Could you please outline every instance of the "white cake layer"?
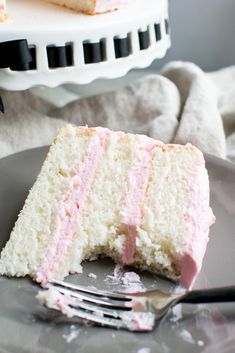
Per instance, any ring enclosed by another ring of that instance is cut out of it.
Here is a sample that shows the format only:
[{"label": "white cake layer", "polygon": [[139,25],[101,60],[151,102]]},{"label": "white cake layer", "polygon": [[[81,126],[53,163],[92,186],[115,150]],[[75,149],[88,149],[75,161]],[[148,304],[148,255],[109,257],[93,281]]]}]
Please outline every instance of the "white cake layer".
[{"label": "white cake layer", "polygon": [[[36,182],[31,190],[17,221],[11,235],[11,239],[7,244],[5,250],[1,253],[0,269],[10,275],[23,276],[30,274],[35,278],[37,272],[44,257],[55,226],[56,213],[59,209],[62,193],[67,187],[69,180],[66,176],[69,160],[72,165],[80,164],[88,146],[89,136],[83,135],[78,140],[76,130],[71,128],[66,129],[62,129],[56,139],[49,152],[46,160],[38,177]],[[12,254],[11,258],[8,257]]]},{"label": "white cake layer", "polygon": [[[191,185],[190,185],[192,178],[196,183],[197,175],[197,167],[204,164],[203,157],[200,151],[191,145],[184,146],[170,145],[165,148],[167,149],[156,148],[153,155],[151,182],[149,185],[146,202],[143,207],[143,223],[138,232],[136,261],[142,268],[147,269],[151,268],[155,272],[159,272],[175,279],[181,274],[181,259],[184,252],[188,245],[190,235],[187,230],[187,220],[186,216],[191,203]],[[203,181],[207,183],[207,175]],[[209,197],[206,202],[209,207]],[[199,218],[196,222],[200,223]]]}]

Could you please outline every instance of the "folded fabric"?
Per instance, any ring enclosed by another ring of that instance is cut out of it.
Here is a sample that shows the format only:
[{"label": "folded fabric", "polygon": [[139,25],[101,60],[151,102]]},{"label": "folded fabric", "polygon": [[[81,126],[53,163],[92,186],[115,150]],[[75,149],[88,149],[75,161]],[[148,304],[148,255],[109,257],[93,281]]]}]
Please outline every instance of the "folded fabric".
[{"label": "folded fabric", "polygon": [[182,143],[191,142],[203,151],[223,158],[227,158],[235,162],[235,87],[234,83],[235,73],[235,67],[227,68],[213,73],[207,74],[194,64],[183,62],[172,62],[165,67],[161,73],[148,75],[148,70],[144,77],[124,87],[111,92],[105,93],[90,97],[76,100],[66,105],[62,108],[56,108],[52,105],[33,95],[31,91],[19,92],[12,92],[0,91],[5,108],[5,114],[0,114],[0,158],[21,150],[45,145],[50,143],[57,128],[68,122],[78,125],[103,126],[115,130],[122,130],[134,133],[143,133],[167,143]]}]

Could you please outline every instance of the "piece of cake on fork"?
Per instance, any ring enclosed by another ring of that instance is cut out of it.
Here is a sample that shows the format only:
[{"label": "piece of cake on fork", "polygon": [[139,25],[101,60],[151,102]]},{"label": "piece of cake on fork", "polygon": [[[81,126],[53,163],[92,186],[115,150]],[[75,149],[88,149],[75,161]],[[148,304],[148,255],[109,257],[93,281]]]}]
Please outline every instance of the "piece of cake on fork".
[{"label": "piece of cake on fork", "polygon": [[28,196],[0,259],[0,273],[9,276],[28,276],[45,286],[51,279],[62,279],[70,273],[80,273],[82,261],[92,259],[100,255],[110,257],[116,262],[125,265],[129,265],[163,275],[188,287],[192,285],[201,268],[208,240],[209,227],[215,220],[209,204],[209,182],[203,155],[198,149],[190,144],[184,145],[168,145],[143,135],[137,135],[111,131],[104,128],[75,127],[68,125],[59,130],[38,177]]}]

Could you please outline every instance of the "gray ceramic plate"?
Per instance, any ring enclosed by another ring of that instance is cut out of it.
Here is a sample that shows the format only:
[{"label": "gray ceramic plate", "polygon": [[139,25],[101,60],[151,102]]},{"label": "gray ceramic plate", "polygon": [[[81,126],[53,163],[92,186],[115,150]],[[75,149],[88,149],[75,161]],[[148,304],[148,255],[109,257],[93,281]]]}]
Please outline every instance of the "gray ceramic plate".
[{"label": "gray ceramic plate", "polygon": [[[89,326],[76,322],[72,322],[40,306],[34,297],[39,288],[28,279],[9,279],[1,277],[0,282],[0,353],[55,353],[74,352],[82,353],[105,352],[120,353],[124,352],[137,353],[170,353],[199,352],[210,353],[235,352],[235,303],[219,305],[178,306],[163,319],[152,333],[139,334]],[[235,284],[235,166],[229,163],[207,155],[207,166],[209,171],[211,186],[211,203],[218,222],[211,228],[211,238],[201,274],[196,283],[197,287],[219,286]],[[39,171],[47,150],[46,148],[40,148],[19,153],[1,160],[0,165],[0,249],[4,246],[18,213],[22,206],[30,187]],[[94,285],[98,287],[111,289],[119,287],[105,281],[106,276],[112,273],[114,265],[111,261],[102,260],[85,264],[83,275],[74,276],[70,279],[88,285]],[[166,289],[172,289],[174,285],[144,272],[141,277],[146,288],[160,287]],[[97,275],[96,281],[87,276],[91,271]]]}]

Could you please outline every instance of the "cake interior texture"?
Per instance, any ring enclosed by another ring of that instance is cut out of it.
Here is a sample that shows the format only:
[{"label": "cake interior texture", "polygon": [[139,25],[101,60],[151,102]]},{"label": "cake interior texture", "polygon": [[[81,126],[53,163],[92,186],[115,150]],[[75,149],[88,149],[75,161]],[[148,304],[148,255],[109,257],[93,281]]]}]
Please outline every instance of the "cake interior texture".
[{"label": "cake interior texture", "polygon": [[97,1],[91,0],[46,0],[49,2],[63,6],[65,6],[79,12],[91,13],[92,14],[94,12],[95,8],[95,2]]},{"label": "cake interior texture", "polygon": [[78,273],[82,271],[81,265],[82,261],[92,259],[101,255],[111,257],[116,262],[160,274],[181,283],[185,287],[191,286],[200,270],[208,241],[209,227],[215,220],[209,204],[209,183],[203,155],[197,148],[189,144],[185,146],[177,145],[167,145],[142,135],[133,135],[101,128],[75,127],[67,125],[59,131],[51,147],[37,179],[28,196],[8,241],[1,254],[0,263],[0,273],[9,276],[30,276],[44,286],[53,278],[62,279],[70,273]]}]

